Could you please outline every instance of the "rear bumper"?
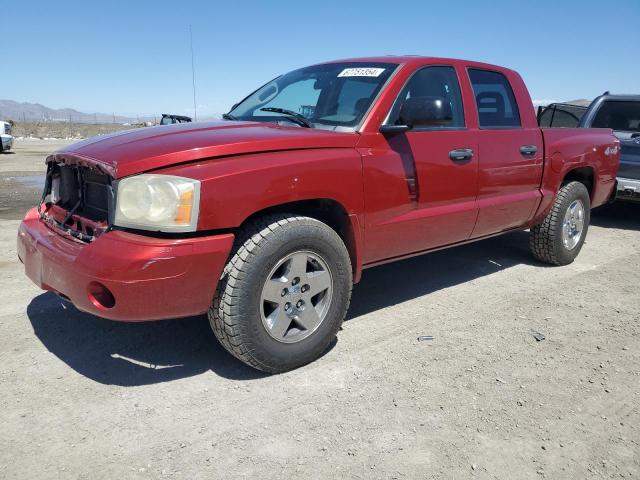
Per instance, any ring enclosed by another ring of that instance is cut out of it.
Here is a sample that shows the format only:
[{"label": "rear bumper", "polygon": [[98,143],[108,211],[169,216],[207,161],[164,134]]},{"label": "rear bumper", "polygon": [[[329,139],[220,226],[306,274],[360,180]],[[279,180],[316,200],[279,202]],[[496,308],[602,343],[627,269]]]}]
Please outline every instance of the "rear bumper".
[{"label": "rear bumper", "polygon": [[[119,231],[106,232],[89,245],[64,237],[40,220],[37,210],[29,211],[20,226],[18,234],[18,256],[24,264],[26,275],[39,287],[65,296],[79,309],[107,319],[132,322],[180,317],[201,314],[207,311],[234,240],[233,234],[183,239],[161,239]],[[113,301],[104,301],[104,289],[109,292]]]},{"label": "rear bumper", "polygon": [[616,199],[627,200],[640,201],[640,180],[636,179],[620,178],[620,176],[617,180],[617,192]]}]

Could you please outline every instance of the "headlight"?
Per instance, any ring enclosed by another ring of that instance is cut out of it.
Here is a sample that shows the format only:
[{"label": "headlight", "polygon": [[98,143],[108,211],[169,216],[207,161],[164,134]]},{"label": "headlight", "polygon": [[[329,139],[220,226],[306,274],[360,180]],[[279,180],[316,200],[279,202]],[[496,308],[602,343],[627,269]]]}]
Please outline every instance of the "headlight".
[{"label": "headlight", "polygon": [[118,182],[116,197],[116,210],[114,220],[114,225],[139,229],[168,232],[187,232],[196,230],[199,210],[200,188],[200,181],[181,177],[166,175],[143,174],[122,179]]}]

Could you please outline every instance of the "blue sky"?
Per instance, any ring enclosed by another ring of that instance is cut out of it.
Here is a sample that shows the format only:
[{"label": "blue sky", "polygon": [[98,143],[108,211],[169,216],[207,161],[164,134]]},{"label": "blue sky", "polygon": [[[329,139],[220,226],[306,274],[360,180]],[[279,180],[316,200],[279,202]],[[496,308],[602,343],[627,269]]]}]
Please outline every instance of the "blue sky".
[{"label": "blue sky", "polygon": [[195,55],[197,98],[200,117],[223,112],[249,92],[279,74],[306,65],[332,59],[385,54],[414,54],[463,58],[499,64],[516,69],[523,75],[534,99],[565,100],[594,97],[606,90],[619,93],[640,93],[640,0],[600,2],[594,1],[425,1],[242,1],[73,1],[1,0],[0,9],[2,39],[0,75],[0,98],[41,103],[53,108],[71,107],[82,111],[124,114],[192,113],[191,67],[188,26],[192,24]]}]

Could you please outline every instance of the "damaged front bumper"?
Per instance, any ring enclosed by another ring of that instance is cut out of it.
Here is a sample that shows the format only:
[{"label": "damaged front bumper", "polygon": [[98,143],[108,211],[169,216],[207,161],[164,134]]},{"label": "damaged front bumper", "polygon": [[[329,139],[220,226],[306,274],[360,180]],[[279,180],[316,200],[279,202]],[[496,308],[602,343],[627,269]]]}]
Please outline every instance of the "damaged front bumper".
[{"label": "damaged front bumper", "polygon": [[140,321],[173,318],[201,314],[207,311],[233,243],[234,235],[230,234],[177,239],[156,238],[117,230],[106,232],[90,243],[84,243],[59,233],[57,229],[44,222],[35,208],[28,212],[18,231],[18,257],[24,263],[26,275],[42,289],[54,292],[69,300],[79,309],[107,319],[122,321]]}]

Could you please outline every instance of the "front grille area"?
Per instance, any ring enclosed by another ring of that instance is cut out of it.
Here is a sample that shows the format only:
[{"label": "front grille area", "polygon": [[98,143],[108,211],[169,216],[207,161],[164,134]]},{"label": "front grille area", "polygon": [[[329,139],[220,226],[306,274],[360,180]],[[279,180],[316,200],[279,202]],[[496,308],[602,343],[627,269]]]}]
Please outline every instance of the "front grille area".
[{"label": "front grille area", "polygon": [[109,213],[109,202],[111,186],[109,176],[86,169],[81,175],[82,183],[83,201],[81,205],[82,209],[79,213],[98,221],[107,221]]},{"label": "front grille area", "polygon": [[44,209],[41,214],[45,220],[69,234],[84,241],[91,241],[108,228],[109,212],[113,197],[111,179],[108,175],[84,166],[70,165],[49,163],[43,198]]}]

